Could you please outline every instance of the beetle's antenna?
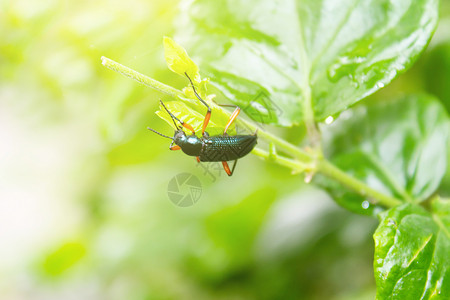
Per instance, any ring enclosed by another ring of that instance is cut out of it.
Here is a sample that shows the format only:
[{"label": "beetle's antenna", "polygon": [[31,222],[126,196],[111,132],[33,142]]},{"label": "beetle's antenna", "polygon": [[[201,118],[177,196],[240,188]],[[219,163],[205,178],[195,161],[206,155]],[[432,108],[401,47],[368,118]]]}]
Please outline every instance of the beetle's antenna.
[{"label": "beetle's antenna", "polygon": [[192,87],[194,93],[197,98],[209,109],[210,109],[209,105],[201,98],[197,92],[191,79],[188,75],[186,71],[185,74],[189,81]]},{"label": "beetle's antenna", "polygon": [[163,137],[168,138],[172,140],[173,140],[173,137],[170,137],[163,134],[159,132],[158,132],[155,130],[149,127],[147,127],[147,129],[152,131],[157,134]]},{"label": "beetle's antenna", "polygon": [[182,124],[184,123],[181,121],[176,117],[169,111],[161,100],[160,101],[161,105],[162,105],[169,115],[170,115],[175,126],[179,131],[180,128],[176,125],[175,120],[176,120]]}]

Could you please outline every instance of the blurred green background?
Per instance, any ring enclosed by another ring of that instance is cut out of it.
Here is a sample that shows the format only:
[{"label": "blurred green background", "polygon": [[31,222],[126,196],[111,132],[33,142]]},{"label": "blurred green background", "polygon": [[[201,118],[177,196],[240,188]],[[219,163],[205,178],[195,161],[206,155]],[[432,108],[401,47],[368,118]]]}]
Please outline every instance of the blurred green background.
[{"label": "blurred green background", "polygon": [[[173,36],[178,13],[183,13],[178,1],[55,1],[3,1],[0,7],[0,299],[373,299],[375,294],[372,264],[373,258],[372,234],[378,222],[374,219],[352,214],[337,206],[323,191],[303,183],[303,178],[250,155],[238,163],[235,175],[230,178],[210,164],[209,174],[190,157],[168,150],[169,141],[146,130],[147,125],[170,136],[172,129],[154,114],[158,107],[158,99],[171,100],[163,95],[103,67],[99,59],[103,55],[179,89],[186,84],[185,80],[169,71],[163,57],[162,36]],[[441,1],[441,21],[430,46],[414,67],[371,98],[394,98],[409,92],[427,92],[438,96],[450,111],[450,0]],[[186,208],[175,206],[168,198],[167,185],[174,176],[184,172],[193,173],[202,183],[202,194],[198,203]],[[297,129],[272,129],[295,143]],[[440,192],[450,196],[450,179],[447,175]]]}]

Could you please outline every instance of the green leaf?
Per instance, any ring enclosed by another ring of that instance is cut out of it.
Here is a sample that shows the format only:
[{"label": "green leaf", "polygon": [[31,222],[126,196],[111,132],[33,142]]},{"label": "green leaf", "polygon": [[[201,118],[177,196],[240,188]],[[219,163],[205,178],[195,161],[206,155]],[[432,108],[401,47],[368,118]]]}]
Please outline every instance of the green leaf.
[{"label": "green leaf", "polygon": [[178,37],[200,63],[202,71],[211,77],[213,83],[229,98],[257,121],[288,126],[302,122],[305,103],[312,102],[316,120],[322,120],[341,111],[378,90],[410,66],[427,44],[436,26],[438,15],[438,0],[406,0],[392,1],[348,0],[338,1],[292,0],[288,1],[260,0],[239,1],[227,0],[210,1],[200,0],[189,2],[179,24]]},{"label": "green leaf", "polygon": [[80,259],[84,257],[86,253],[86,248],[82,243],[76,242],[70,242],[63,245],[55,251],[49,254],[46,258],[43,265],[45,273],[51,276],[58,276],[60,275],[78,263]]},{"label": "green leaf", "polygon": [[[325,156],[343,170],[364,182],[377,191],[396,197],[405,201],[423,201],[433,194],[437,189],[446,171],[447,162],[449,127],[449,118],[441,103],[431,96],[421,95],[419,96],[408,96],[395,101],[372,103],[354,108],[344,113],[333,123],[322,127]],[[354,211],[364,213],[361,203],[366,200],[370,200],[349,192],[339,185],[330,187],[331,194],[338,198],[340,204]]]},{"label": "green leaf", "polygon": [[163,41],[166,61],[169,68],[172,71],[183,76],[187,73],[191,79],[195,82],[200,82],[200,78],[199,71],[198,67],[187,54],[186,50],[169,37],[164,37]]},{"label": "green leaf", "polygon": [[413,204],[404,204],[385,212],[380,215],[381,222],[374,235],[375,245],[375,253],[374,266],[377,289],[377,299],[447,299],[450,294],[450,262],[449,258],[450,248],[450,202],[436,198],[433,202],[432,213],[428,212],[421,207]]}]

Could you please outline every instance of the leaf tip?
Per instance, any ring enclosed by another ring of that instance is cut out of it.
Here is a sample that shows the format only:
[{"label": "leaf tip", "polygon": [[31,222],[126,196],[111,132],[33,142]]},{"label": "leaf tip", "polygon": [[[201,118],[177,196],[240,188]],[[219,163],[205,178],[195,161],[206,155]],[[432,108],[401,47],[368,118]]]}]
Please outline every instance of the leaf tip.
[{"label": "leaf tip", "polygon": [[178,44],[170,37],[164,36],[163,39],[164,51],[165,59],[169,69],[174,72],[178,74],[184,76],[186,72],[191,78],[199,78],[199,68],[189,56],[186,50],[182,46]]}]

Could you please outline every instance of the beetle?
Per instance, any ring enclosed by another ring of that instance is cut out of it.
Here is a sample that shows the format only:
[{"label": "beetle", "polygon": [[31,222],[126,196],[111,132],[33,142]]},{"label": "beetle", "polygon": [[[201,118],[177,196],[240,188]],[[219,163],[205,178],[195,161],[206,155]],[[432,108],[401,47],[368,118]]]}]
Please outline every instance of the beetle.
[{"label": "beetle", "polygon": [[[207,108],[207,112],[204,119],[202,127],[202,137],[197,137],[192,126],[176,117],[169,111],[160,99],[160,103],[171,117],[176,129],[173,137],[167,136],[149,127],[148,129],[162,136],[173,140],[169,147],[170,150],[181,150],[186,154],[190,156],[195,156],[198,162],[217,162],[221,161],[224,169],[229,177],[233,174],[238,159],[243,157],[253,150],[257,142],[257,133],[249,135],[228,135],[227,130],[239,114],[241,109],[237,106],[231,105],[221,105],[224,106],[233,106],[235,109],[226,125],[224,129],[223,134],[219,135],[210,136],[206,131],[207,126],[211,117],[211,108],[198,94],[190,77],[185,73],[191,85],[195,95]],[[182,129],[183,127],[192,132],[192,135],[187,135]],[[234,160],[233,166],[231,170],[227,162]],[[176,120],[182,125],[178,127]]]}]

